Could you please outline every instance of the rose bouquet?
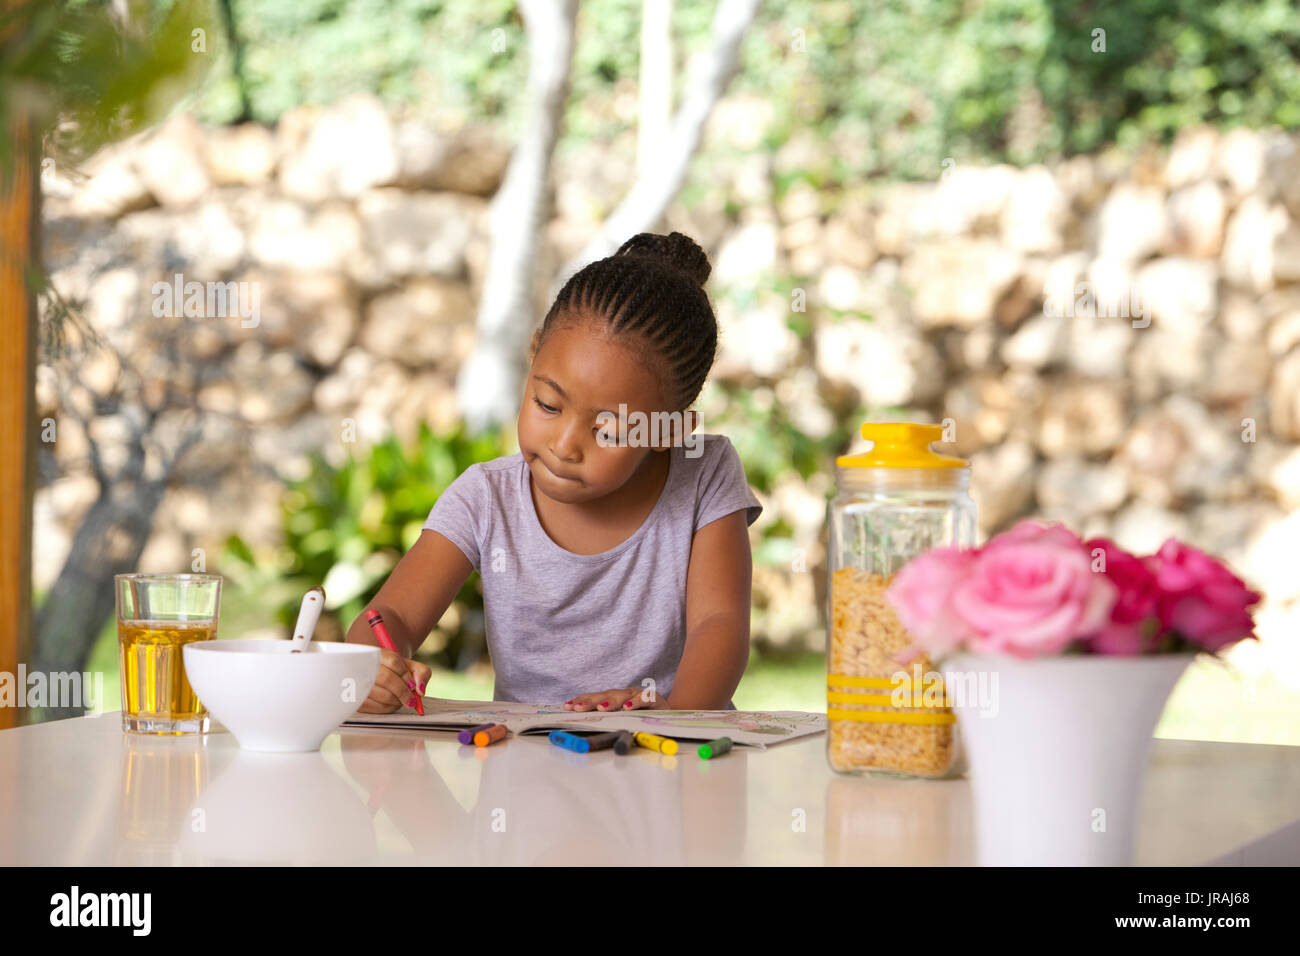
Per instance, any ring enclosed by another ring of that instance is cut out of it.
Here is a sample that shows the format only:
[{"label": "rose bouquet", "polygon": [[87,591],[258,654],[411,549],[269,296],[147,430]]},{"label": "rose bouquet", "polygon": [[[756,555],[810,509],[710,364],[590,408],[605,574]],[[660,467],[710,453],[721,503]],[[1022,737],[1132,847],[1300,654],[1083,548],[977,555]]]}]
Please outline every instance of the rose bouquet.
[{"label": "rose bouquet", "polygon": [[1024,521],[977,549],[937,548],[916,557],[898,572],[885,596],[915,640],[911,653],[925,652],[935,659],[959,651],[1030,658],[1073,653],[1121,656],[1220,650],[1254,635],[1251,608],[1261,598],[1215,558],[1171,538],[1153,555],[1137,558],[1103,537],[1084,541],[1060,524]]},{"label": "rose bouquet", "polygon": [[[1251,608],[1260,598],[1216,559],[1172,539],[1146,558],[1134,556],[1107,539],[1082,540],[1062,525],[1025,521],[976,549],[939,548],[915,557],[896,574],[884,596],[914,640],[906,654],[944,661],[943,685],[959,724],[963,750],[969,755],[980,862],[992,865],[1127,865],[1133,862],[1141,779],[1149,757],[1152,734],[1172,690],[1197,651],[1215,652],[1254,635]],[[1095,819],[1100,807],[1107,817],[1101,829],[1079,823]]]}]

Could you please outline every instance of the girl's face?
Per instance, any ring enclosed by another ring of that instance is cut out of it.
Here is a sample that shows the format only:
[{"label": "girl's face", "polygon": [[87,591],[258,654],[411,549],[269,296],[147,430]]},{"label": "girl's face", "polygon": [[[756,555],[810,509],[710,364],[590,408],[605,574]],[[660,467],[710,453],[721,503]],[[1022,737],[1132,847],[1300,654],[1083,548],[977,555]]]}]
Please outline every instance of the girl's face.
[{"label": "girl's face", "polygon": [[[604,410],[618,417],[620,412],[649,414],[666,410],[659,383],[645,361],[618,340],[605,334],[600,325],[585,321],[553,327],[534,356],[525,386],[518,421],[518,441],[536,489],[555,501],[574,504],[596,500],[622,487],[645,461],[651,448],[611,444],[619,436],[614,420],[596,417]],[[597,434],[607,436],[605,444],[598,443]]]}]

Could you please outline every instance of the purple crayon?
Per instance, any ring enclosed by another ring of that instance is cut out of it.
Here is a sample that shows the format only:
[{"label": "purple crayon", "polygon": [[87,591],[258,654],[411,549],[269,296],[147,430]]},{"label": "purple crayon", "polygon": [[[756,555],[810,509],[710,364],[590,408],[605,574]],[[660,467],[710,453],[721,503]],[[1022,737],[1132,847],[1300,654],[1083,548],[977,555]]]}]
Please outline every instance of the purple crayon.
[{"label": "purple crayon", "polygon": [[491,723],[485,723],[470,729],[464,730],[458,733],[458,739],[459,743],[466,745],[472,744],[476,733],[490,729],[495,724]]}]

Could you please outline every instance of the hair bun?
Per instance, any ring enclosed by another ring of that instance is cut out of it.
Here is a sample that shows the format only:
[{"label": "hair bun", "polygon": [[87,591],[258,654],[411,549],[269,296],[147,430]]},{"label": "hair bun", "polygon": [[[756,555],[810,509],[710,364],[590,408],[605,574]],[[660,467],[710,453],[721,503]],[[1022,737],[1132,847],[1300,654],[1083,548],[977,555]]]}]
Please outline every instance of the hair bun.
[{"label": "hair bun", "polygon": [[649,258],[684,273],[698,285],[703,286],[711,272],[711,266],[703,249],[691,237],[679,232],[673,232],[666,236],[649,233],[641,233],[632,237],[621,246],[616,254]]}]

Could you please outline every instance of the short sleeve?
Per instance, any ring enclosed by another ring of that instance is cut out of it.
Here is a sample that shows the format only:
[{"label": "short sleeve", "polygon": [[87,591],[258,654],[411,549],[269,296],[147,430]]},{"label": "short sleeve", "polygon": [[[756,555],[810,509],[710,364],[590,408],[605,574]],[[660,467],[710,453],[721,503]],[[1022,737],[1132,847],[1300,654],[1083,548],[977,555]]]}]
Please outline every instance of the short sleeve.
[{"label": "short sleeve", "polygon": [[439,532],[460,549],[476,570],[480,567],[480,522],[485,520],[486,503],[489,499],[485,476],[479,463],[468,468],[448,486],[436,501],[422,528]]},{"label": "short sleeve", "polygon": [[762,506],[748,484],[738,452],[726,436],[712,436],[709,443],[713,447],[707,456],[708,462],[701,477],[696,511],[695,530],[737,511],[746,510],[746,525],[752,525],[762,512]]}]

